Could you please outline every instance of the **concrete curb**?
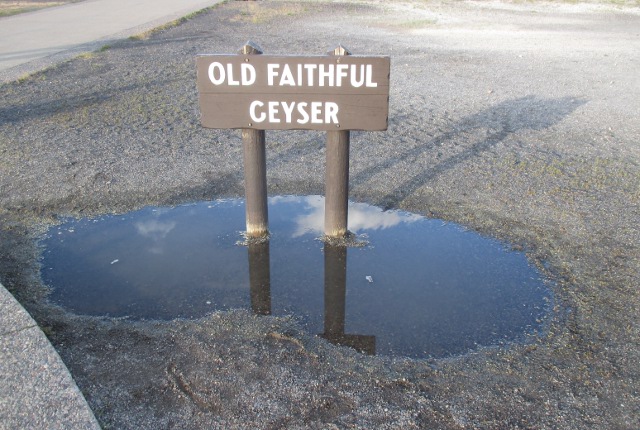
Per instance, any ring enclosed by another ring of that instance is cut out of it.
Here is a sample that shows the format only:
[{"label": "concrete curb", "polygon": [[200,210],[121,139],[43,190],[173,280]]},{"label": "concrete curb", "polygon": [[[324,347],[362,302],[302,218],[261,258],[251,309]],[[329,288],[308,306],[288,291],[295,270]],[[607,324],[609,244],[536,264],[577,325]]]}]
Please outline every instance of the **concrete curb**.
[{"label": "concrete curb", "polygon": [[33,319],[5,288],[0,283],[0,376],[0,429],[100,429],[98,422],[61,358]]}]

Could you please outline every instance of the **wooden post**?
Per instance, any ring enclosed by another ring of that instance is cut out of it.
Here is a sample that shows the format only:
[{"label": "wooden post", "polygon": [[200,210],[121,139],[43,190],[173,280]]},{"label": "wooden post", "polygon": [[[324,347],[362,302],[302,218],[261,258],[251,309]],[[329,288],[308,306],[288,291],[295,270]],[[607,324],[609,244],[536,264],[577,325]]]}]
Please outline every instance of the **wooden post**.
[{"label": "wooden post", "polygon": [[325,243],[324,246],[324,302],[325,306],[324,335],[330,337],[339,337],[345,335],[346,289],[347,263],[347,247]]},{"label": "wooden post", "polygon": [[376,336],[367,335],[349,334],[345,333],[346,309],[347,255],[348,248],[343,245],[334,245],[325,242],[324,247],[325,266],[324,279],[324,305],[325,309],[324,332],[321,336],[335,344],[351,347],[362,353],[374,355],[376,351]]},{"label": "wooden post", "polygon": [[270,245],[268,240],[248,244],[249,271],[251,306],[254,313],[258,315],[271,315],[270,271]]},{"label": "wooden post", "polygon": [[[325,223],[324,230],[325,236],[337,238],[346,236],[347,232],[348,214],[349,159],[350,133],[347,129],[338,131],[327,131],[325,178]],[[337,56],[350,55],[349,51],[341,45],[327,54]]]},{"label": "wooden post", "polygon": [[[265,130],[243,129],[242,132],[243,144],[246,212],[246,225],[248,237],[260,237],[268,235],[268,218],[267,195],[266,165],[265,134]],[[249,41],[240,51],[240,54],[249,55],[257,55],[262,54],[262,50],[255,44]]]}]

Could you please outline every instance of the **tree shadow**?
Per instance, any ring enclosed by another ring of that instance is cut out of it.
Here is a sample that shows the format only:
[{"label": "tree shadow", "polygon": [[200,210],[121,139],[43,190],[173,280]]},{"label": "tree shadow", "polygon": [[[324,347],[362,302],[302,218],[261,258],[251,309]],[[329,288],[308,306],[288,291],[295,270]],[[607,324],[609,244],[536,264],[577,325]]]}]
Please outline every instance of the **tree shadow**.
[{"label": "tree shadow", "polygon": [[[504,102],[464,118],[451,126],[450,130],[433,137],[422,145],[404,152],[398,157],[384,160],[353,175],[353,184],[363,184],[382,170],[396,167],[421,155],[433,151],[449,142],[465,140],[466,148],[440,161],[433,167],[418,174],[407,175],[403,181],[394,187],[376,203],[386,209],[396,207],[409,195],[438,176],[490,149],[514,134],[526,130],[541,131],[552,127],[588,101],[584,99],[573,97],[564,97],[556,99],[542,98],[531,95]],[[398,117],[390,121],[390,126],[399,122]]]},{"label": "tree shadow", "polygon": [[180,81],[180,77],[173,79],[159,79],[145,84],[135,83],[124,85],[114,85],[108,88],[102,88],[92,92],[69,94],[63,97],[55,97],[48,99],[35,99],[20,103],[8,104],[4,106],[0,106],[0,125],[20,123],[32,120],[51,117],[51,116],[67,112],[73,112],[82,108],[91,108],[99,105],[115,97],[121,98],[125,95],[131,92],[140,91],[142,88],[149,91],[160,89],[170,83]]}]

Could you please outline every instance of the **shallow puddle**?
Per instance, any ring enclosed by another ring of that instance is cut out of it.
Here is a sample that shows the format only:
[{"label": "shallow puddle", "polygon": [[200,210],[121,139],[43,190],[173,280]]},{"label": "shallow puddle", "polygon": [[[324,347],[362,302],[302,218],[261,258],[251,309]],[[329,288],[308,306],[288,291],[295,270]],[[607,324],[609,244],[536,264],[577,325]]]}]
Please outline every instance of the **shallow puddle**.
[{"label": "shallow puddle", "polygon": [[94,219],[72,219],[51,229],[42,242],[44,247],[42,277],[52,289],[51,300],[76,313],[142,319],[198,318],[214,310],[245,308],[260,314],[296,315],[309,330],[339,344],[351,346],[363,352],[419,358],[463,353],[475,348],[520,340],[539,329],[551,296],[544,279],[521,252],[512,251],[507,245],[452,224],[400,211],[387,211],[361,203],[349,204],[349,229],[368,244],[358,247],[331,246],[320,241],[324,218],[324,199],[319,196],[301,197],[290,196],[269,198],[270,241],[262,244],[240,245],[244,223],[244,200],[230,199],[165,208],[149,208],[119,216],[106,216]]}]

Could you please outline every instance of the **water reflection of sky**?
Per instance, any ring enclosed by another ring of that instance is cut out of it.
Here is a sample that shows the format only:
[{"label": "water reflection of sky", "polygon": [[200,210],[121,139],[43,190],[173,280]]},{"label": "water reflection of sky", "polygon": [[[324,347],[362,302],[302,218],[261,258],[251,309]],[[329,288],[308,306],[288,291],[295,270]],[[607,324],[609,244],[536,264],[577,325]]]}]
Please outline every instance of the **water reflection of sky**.
[{"label": "water reflection of sky", "polygon": [[[348,229],[355,234],[367,230],[375,230],[391,228],[402,223],[412,223],[424,218],[418,215],[395,210],[384,211],[383,209],[362,203],[349,202]],[[324,230],[324,209],[325,201],[323,196],[280,196],[270,198],[269,203],[274,206],[288,203],[304,207],[304,212],[294,217],[295,227],[292,237],[298,237],[310,233],[320,236]]]},{"label": "water reflection of sky", "polygon": [[156,219],[151,219],[141,222],[136,222],[134,225],[138,234],[150,240],[152,245],[148,248],[151,253],[159,254],[164,252],[164,240],[170,232],[176,227],[176,221],[160,221]]},{"label": "water reflection of sky", "polygon": [[[168,319],[178,317],[197,318],[215,310],[237,308],[254,309],[255,289],[249,277],[250,266],[266,265],[259,271],[268,275],[269,288],[261,293],[264,305],[275,315],[294,315],[314,334],[325,333],[328,301],[327,296],[327,271],[331,266],[326,248],[317,238],[323,234],[324,200],[321,196],[297,197],[286,196],[269,198],[270,242],[256,257],[248,248],[237,245],[244,226],[244,202],[237,198],[165,208],[148,208],[121,216],[106,216],[93,220],[72,220],[51,230],[43,242],[44,248],[42,277],[53,289],[50,299],[66,308],[82,314]],[[400,211],[387,211],[361,203],[351,203],[349,209],[349,229],[354,232],[367,232],[369,247],[348,249],[338,266],[346,265],[343,290],[337,297],[343,297],[343,336],[352,339],[375,339],[377,353],[418,357],[428,355],[440,356],[521,338],[524,333],[536,331],[550,296],[543,280],[523,253],[512,252],[508,246],[455,225]]]}]

